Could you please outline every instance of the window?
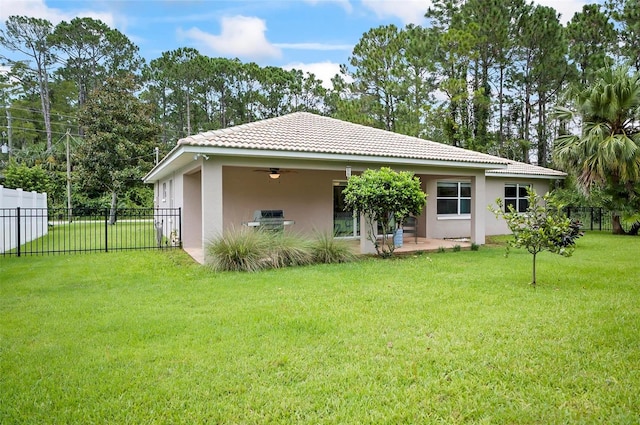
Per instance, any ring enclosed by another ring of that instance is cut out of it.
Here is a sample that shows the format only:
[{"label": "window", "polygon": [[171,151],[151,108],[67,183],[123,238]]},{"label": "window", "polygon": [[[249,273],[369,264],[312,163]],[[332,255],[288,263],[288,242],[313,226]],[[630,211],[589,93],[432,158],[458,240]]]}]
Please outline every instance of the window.
[{"label": "window", "polygon": [[510,212],[509,206],[512,206],[515,211],[521,213],[526,211],[528,207],[527,191],[531,186],[528,184],[506,184],[505,189],[504,196],[505,212]]},{"label": "window", "polygon": [[452,182],[445,181],[437,183],[437,215],[468,215],[471,211],[471,184],[467,182]]},{"label": "window", "polygon": [[166,192],[166,182],[164,182],[162,188],[162,201],[163,203],[166,202],[167,193]]}]

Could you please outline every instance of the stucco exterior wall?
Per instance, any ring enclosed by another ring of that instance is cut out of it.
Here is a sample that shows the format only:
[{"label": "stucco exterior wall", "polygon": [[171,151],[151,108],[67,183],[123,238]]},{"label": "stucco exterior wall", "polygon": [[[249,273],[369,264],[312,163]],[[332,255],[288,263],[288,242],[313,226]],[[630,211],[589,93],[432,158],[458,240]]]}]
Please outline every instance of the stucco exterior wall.
[{"label": "stucco exterior wall", "polygon": [[[470,178],[463,176],[459,178],[445,176],[427,177],[425,184],[426,191],[429,195],[426,210],[426,220],[427,228],[426,237],[435,239],[467,237],[471,236],[471,221],[470,216],[437,216],[437,181],[460,181],[471,182]],[[530,184],[540,196],[550,191],[549,181],[545,179],[536,179],[497,177],[486,177],[485,184],[484,209],[495,203],[496,198],[504,198],[504,186],[508,183]],[[503,219],[498,219],[487,208],[483,219],[486,235],[499,235],[511,233]]]},{"label": "stucco exterior wall", "polygon": [[287,227],[286,231],[306,233],[333,231],[333,180],[345,180],[344,172],[332,171],[302,170],[281,174],[280,178],[275,180],[270,178],[268,173],[254,171],[254,168],[242,167],[224,167],[223,174],[223,186],[224,202],[223,215],[225,228],[232,226],[239,227],[245,222],[253,220],[254,211],[272,209],[283,210],[286,220],[294,220],[295,224]]},{"label": "stucco exterior wall", "polygon": [[[549,180],[543,179],[510,178],[488,177],[486,187],[486,197],[487,205],[495,205],[496,198],[504,198],[504,187],[506,183],[515,184],[530,184],[538,195],[542,196],[550,190],[550,185]],[[487,211],[486,218],[486,235],[498,235],[509,234],[510,232],[504,220],[496,218],[493,213]]]}]

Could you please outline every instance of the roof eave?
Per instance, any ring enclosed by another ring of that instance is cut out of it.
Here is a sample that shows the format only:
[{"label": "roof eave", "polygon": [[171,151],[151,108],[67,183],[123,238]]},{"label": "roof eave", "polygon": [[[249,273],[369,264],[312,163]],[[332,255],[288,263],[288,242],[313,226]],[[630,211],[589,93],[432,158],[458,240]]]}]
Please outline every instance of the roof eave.
[{"label": "roof eave", "polygon": [[[511,173],[493,172],[490,170],[485,173],[486,178],[487,177],[515,178],[541,179],[554,179],[561,180],[566,178],[568,174],[561,174],[563,175],[555,174],[540,174],[518,173]],[[495,170],[495,167],[491,168]]]}]

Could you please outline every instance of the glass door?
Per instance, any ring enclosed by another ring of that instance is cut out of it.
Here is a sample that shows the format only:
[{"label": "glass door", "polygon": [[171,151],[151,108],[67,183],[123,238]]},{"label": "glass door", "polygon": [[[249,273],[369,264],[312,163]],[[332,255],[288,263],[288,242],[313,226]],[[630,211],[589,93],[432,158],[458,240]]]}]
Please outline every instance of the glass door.
[{"label": "glass door", "polygon": [[333,181],[333,229],[335,237],[357,237],[360,235],[359,226],[359,220],[357,215],[352,211],[345,211],[344,194],[342,193],[345,188],[347,183],[344,181]]}]

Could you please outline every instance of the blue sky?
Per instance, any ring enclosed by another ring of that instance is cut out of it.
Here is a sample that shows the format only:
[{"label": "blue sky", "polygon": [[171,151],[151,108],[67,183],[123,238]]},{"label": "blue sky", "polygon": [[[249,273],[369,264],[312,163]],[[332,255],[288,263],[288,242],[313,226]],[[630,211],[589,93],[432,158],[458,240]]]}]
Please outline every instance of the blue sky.
[{"label": "blue sky", "polygon": [[[69,21],[77,16],[90,16],[120,30],[139,46],[141,55],[148,61],[160,56],[162,52],[182,47],[194,47],[203,54],[215,57],[237,57],[246,62],[253,61],[262,66],[270,65],[301,69],[312,72],[326,83],[339,70],[339,65],[347,63],[353,47],[364,33],[374,27],[390,24],[403,26],[409,23],[426,24],[424,13],[430,4],[429,0],[121,0],[76,1],[69,0],[0,0],[0,19],[3,23],[9,15],[23,15],[45,18],[56,24],[63,20]],[[590,0],[535,0],[540,4],[554,6],[562,16],[562,21],[566,22]]]}]

